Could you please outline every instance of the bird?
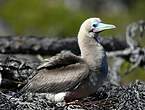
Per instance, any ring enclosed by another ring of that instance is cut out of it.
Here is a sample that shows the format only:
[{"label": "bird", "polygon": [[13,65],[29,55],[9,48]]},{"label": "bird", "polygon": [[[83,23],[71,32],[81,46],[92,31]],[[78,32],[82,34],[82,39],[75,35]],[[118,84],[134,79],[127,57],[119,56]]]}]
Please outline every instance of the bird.
[{"label": "bird", "polygon": [[116,28],[116,26],[111,24],[104,24],[100,18],[93,17],[95,18],[89,18],[83,22],[78,33],[78,37],[77,37],[80,50],[81,54],[78,56],[69,51],[63,51],[60,53],[48,59],[46,59],[38,66],[36,75],[34,75],[20,91],[23,92],[44,93],[53,93],[54,95],[54,101],[57,102],[63,101],[68,102],[70,102],[74,100],[83,98],[95,93],[107,77],[108,71],[108,66],[106,53],[103,47],[100,42],[100,40],[99,33],[105,30]]}]

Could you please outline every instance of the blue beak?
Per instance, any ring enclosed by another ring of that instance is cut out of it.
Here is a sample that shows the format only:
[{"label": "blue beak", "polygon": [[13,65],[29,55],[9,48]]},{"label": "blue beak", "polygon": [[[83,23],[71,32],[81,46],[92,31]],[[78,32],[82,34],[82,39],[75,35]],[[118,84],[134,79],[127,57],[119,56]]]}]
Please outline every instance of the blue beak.
[{"label": "blue beak", "polygon": [[111,24],[99,23],[97,27],[92,31],[95,32],[99,32],[105,30],[116,28],[116,26]]}]

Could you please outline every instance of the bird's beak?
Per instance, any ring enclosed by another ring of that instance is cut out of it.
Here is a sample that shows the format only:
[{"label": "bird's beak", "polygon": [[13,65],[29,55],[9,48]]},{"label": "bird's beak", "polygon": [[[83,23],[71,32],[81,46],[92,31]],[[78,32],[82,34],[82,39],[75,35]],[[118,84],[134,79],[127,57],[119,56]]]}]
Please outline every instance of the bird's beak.
[{"label": "bird's beak", "polygon": [[97,27],[92,31],[95,32],[99,32],[110,29],[116,28],[116,26],[111,24],[99,23]]}]

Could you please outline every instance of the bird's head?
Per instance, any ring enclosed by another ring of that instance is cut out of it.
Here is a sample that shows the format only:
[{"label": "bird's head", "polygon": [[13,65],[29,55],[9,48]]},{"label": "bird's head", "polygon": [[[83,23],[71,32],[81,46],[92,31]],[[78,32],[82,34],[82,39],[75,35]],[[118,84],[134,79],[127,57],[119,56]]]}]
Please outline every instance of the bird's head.
[{"label": "bird's head", "polygon": [[102,22],[100,18],[90,18],[86,20],[85,20],[81,26],[80,31],[83,33],[87,34],[88,37],[92,37],[96,39],[97,41],[98,33],[99,33],[105,30],[116,28],[116,26],[111,24],[106,24]]}]

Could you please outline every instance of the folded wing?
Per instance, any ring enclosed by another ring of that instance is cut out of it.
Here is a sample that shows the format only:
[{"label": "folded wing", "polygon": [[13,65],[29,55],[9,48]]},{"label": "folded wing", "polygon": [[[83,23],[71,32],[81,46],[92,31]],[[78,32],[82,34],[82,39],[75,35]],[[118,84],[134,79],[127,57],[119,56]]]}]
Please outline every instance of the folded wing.
[{"label": "folded wing", "polygon": [[44,61],[38,68],[38,73],[23,87],[21,91],[39,92],[51,92],[55,93],[67,91],[73,89],[84,79],[88,76],[89,72],[89,68],[85,61],[84,61],[79,57],[71,53],[72,52],[64,51],[66,52],[61,52],[61,53],[55,56],[50,58],[50,59]]}]

